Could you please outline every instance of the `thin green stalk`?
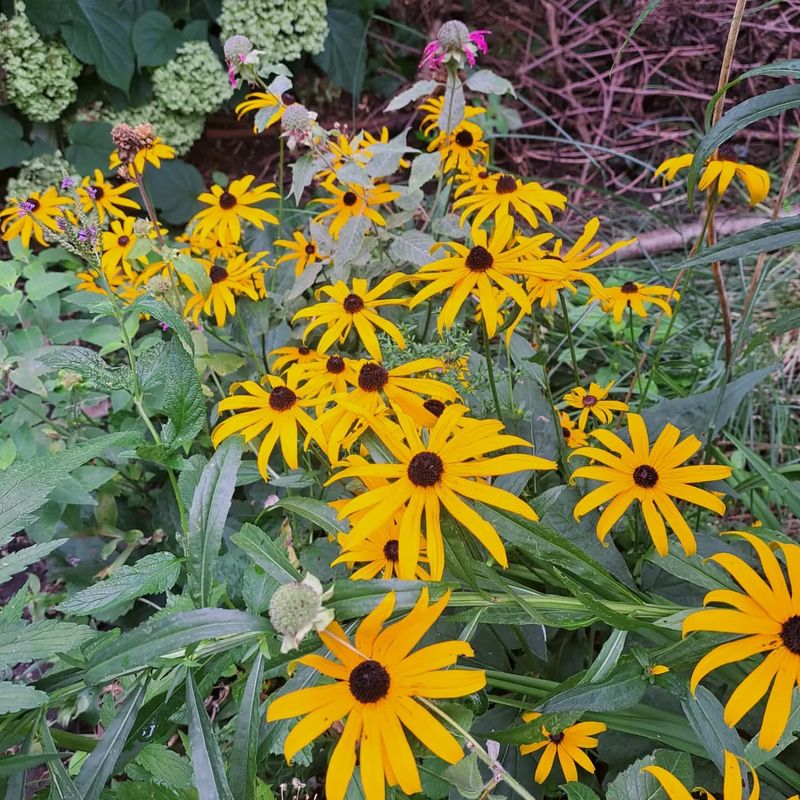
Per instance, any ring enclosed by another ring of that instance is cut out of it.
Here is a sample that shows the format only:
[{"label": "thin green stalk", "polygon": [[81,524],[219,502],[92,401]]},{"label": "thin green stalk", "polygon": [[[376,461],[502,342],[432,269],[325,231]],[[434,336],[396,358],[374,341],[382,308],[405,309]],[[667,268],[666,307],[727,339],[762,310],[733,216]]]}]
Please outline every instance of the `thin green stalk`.
[{"label": "thin green stalk", "polygon": [[234,313],[234,317],[244,337],[252,358],[256,366],[259,362],[259,357],[252,342],[248,331],[240,315]]},{"label": "thin green stalk", "polygon": [[635,337],[633,313],[632,308],[628,307],[629,329],[632,354],[634,362],[634,373],[632,378],[630,392],[632,392],[634,386],[637,386],[640,396],[640,405],[643,398],[642,394],[641,379],[640,371],[638,366],[636,337]]},{"label": "thin green stalk", "polygon": [[559,300],[566,331],[575,381],[575,386],[580,386],[581,382],[576,353],[566,299],[563,292],[559,292]]},{"label": "thin green stalk", "polygon": [[484,353],[487,365],[490,387],[497,417],[498,420],[502,420],[502,416],[500,403],[496,385],[490,343],[487,329],[484,319],[481,325]]}]

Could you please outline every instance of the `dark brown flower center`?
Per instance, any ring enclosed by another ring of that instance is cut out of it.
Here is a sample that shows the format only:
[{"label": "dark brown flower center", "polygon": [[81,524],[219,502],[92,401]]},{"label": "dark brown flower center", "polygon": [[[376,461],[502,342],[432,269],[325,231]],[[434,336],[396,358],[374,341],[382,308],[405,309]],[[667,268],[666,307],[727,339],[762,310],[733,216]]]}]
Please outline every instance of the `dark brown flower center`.
[{"label": "dark brown flower center", "polygon": [[96,185],[92,187],[93,191],[93,200],[97,201],[101,200],[104,196],[104,191],[102,187]]},{"label": "dark brown flower center", "polygon": [[474,138],[470,132],[465,130],[463,130],[456,134],[455,138],[455,142],[461,147],[468,148],[472,146],[474,142]]},{"label": "dark brown flower center", "polygon": [[397,562],[399,559],[399,543],[397,539],[388,539],[383,548],[383,552],[386,559],[391,562]]},{"label": "dark brown flower center", "polygon": [[651,488],[655,486],[659,478],[658,473],[652,466],[646,465],[640,465],[633,471],[633,480],[635,484],[643,488]]},{"label": "dark brown flower center", "polygon": [[444,466],[442,460],[437,454],[427,451],[423,451],[413,456],[410,461],[407,468],[407,475],[409,479],[415,486],[424,487],[431,487],[438,483],[444,471]]},{"label": "dark brown flower center", "polygon": [[564,738],[564,732],[557,732],[559,733],[550,734],[549,737],[550,741],[554,743],[554,744],[558,744],[562,742]]},{"label": "dark brown flower center", "polygon": [[311,351],[309,347],[302,345],[298,348],[298,353],[302,356],[304,356],[309,355]]},{"label": "dark brown flower center", "polygon": [[437,417],[441,416],[445,409],[445,404],[440,400],[433,398],[429,398],[423,402],[423,407],[432,414]]},{"label": "dark brown flower center", "polygon": [[513,193],[517,187],[516,179],[509,175],[504,173],[498,180],[496,186],[496,194],[502,194]]},{"label": "dark brown flower center", "polygon": [[283,386],[279,386],[272,389],[269,396],[269,404],[272,409],[276,411],[285,411],[289,409],[295,404],[297,397],[294,391],[287,387]]},{"label": "dark brown flower center", "polygon": [[478,173],[478,177],[483,180],[487,179],[488,178],[490,173],[486,170],[482,170],[482,171]]},{"label": "dark brown flower center", "polygon": [[484,272],[493,266],[493,255],[485,248],[479,245],[472,248],[467,256],[465,263],[468,269],[477,272]]},{"label": "dark brown flower center", "polygon": [[352,695],[360,703],[365,704],[374,703],[388,695],[391,681],[388,671],[379,663],[373,660],[366,660],[357,665],[351,672],[349,678],[349,687]]},{"label": "dark brown flower center", "polygon": [[40,207],[40,202],[33,198],[28,198],[25,202],[29,210],[29,213],[33,213],[37,211]]},{"label": "dark brown flower center", "polygon": [[582,402],[583,407],[587,407],[590,408],[596,405],[598,401],[596,397],[590,394],[588,394],[583,397]]},{"label": "dark brown flower center", "polygon": [[561,430],[563,435],[565,439],[569,438],[571,434],[571,430],[569,428],[565,427],[562,426]]},{"label": "dark brown flower center", "polygon": [[130,239],[127,235],[123,235],[118,238],[118,244],[120,247],[124,247],[128,245],[130,241]]},{"label": "dark brown flower center", "polygon": [[368,362],[361,367],[358,378],[358,384],[361,389],[365,391],[372,392],[380,391],[385,386],[388,381],[389,376],[388,371],[379,364],[372,362]]},{"label": "dark brown flower center", "polygon": [[626,294],[630,294],[637,293],[639,288],[637,284],[633,282],[625,282],[620,288],[621,292]]},{"label": "dark brown flower center", "polygon": [[351,191],[347,191],[342,197],[342,201],[345,205],[349,207],[355,205],[358,199],[356,194]]},{"label": "dark brown flower center", "polygon": [[345,311],[350,314],[354,314],[363,310],[364,306],[364,301],[359,295],[351,293],[345,297],[342,304]]},{"label": "dark brown flower center", "polygon": [[326,369],[328,373],[335,374],[339,374],[343,372],[345,368],[345,363],[342,357],[337,355],[334,355],[329,357],[326,363]]},{"label": "dark brown flower center", "polygon": [[219,198],[219,206],[225,210],[229,210],[235,207],[237,203],[237,198],[231,193],[226,191],[221,194]]},{"label": "dark brown flower center", "polygon": [[800,656],[800,615],[795,615],[784,621],[781,631],[781,638],[785,647],[795,655]]},{"label": "dark brown flower center", "polygon": [[314,244],[310,243],[305,246],[305,253],[308,255],[312,255],[316,252],[316,248]]},{"label": "dark brown flower center", "polygon": [[717,155],[717,159],[726,161],[735,162],[739,161],[735,146],[729,143],[724,143],[718,148]]},{"label": "dark brown flower center", "polygon": [[215,284],[219,283],[223,281],[228,278],[228,273],[226,269],[217,265],[211,267],[209,272],[209,276],[212,283]]}]

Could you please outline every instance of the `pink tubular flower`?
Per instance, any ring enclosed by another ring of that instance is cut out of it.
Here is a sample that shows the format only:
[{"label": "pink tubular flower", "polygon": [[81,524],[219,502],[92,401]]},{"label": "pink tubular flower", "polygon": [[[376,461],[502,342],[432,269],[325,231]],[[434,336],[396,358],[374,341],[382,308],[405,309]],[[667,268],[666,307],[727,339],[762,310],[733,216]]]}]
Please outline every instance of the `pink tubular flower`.
[{"label": "pink tubular flower", "polygon": [[449,20],[442,25],[435,40],[426,45],[420,65],[435,68],[453,61],[457,67],[464,67],[465,60],[471,67],[475,65],[477,52],[485,53],[489,50],[485,37],[491,32],[487,30],[478,30],[470,32],[465,24],[457,20]]}]

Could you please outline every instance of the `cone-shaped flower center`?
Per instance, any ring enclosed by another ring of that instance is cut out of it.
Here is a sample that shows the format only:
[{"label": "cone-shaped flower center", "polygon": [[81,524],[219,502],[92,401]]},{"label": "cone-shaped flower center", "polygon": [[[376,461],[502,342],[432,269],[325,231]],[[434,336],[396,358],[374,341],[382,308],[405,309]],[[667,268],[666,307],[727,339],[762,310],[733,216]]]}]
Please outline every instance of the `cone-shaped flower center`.
[{"label": "cone-shaped flower center", "polygon": [[223,281],[228,277],[228,273],[226,269],[220,266],[215,265],[211,267],[209,274],[210,279],[213,284],[219,283]]},{"label": "cone-shaped flower center", "polygon": [[331,374],[339,374],[343,372],[345,368],[345,363],[342,357],[337,355],[334,355],[329,357],[326,363],[326,371]]},{"label": "cone-shaped flower center", "polygon": [[40,202],[33,198],[28,198],[23,205],[27,206],[28,213],[35,213],[40,207]]},{"label": "cone-shaped flower center", "polygon": [[423,407],[432,414],[437,417],[441,416],[445,409],[445,404],[440,400],[433,398],[429,398],[423,402]]},{"label": "cone-shaped flower center", "polygon": [[516,180],[511,175],[505,174],[498,179],[496,186],[496,194],[505,194],[512,193],[516,190],[517,186]]},{"label": "cone-shaped flower center", "polygon": [[582,403],[583,407],[587,407],[589,408],[594,406],[599,401],[595,396],[590,394],[586,394],[582,399]]},{"label": "cone-shaped flower center", "polygon": [[384,555],[387,560],[393,563],[397,562],[399,559],[399,543],[397,539],[388,539],[384,546],[383,551]]},{"label": "cone-shaped flower center", "polygon": [[354,698],[360,703],[365,704],[374,703],[383,698],[388,694],[391,682],[389,674],[381,664],[373,660],[366,660],[357,665],[351,672],[349,678],[349,688]]},{"label": "cone-shaped flower center", "polygon": [[310,243],[305,246],[305,253],[308,255],[313,255],[316,251],[316,246],[312,243]]},{"label": "cone-shaped flower center", "polygon": [[294,391],[287,387],[283,386],[277,386],[270,393],[269,400],[269,404],[272,409],[276,411],[285,411],[289,409],[295,404],[297,397]]},{"label": "cone-shaped flower center", "polygon": [[630,294],[637,293],[639,288],[637,284],[633,282],[625,282],[620,288],[621,292],[626,294]]},{"label": "cone-shaped flower center", "polygon": [[410,461],[407,468],[407,475],[409,479],[415,486],[422,487],[431,487],[438,483],[441,478],[444,471],[444,466],[442,460],[437,454],[427,451],[423,451],[413,456]]},{"label": "cone-shaped flower center", "polygon": [[455,141],[460,147],[468,148],[472,146],[474,142],[474,138],[470,132],[465,130],[461,130],[455,137]]},{"label": "cone-shaped flower center", "polygon": [[732,162],[739,162],[735,146],[729,143],[724,143],[718,148],[717,155],[718,160],[722,160]]},{"label": "cone-shaped flower center", "polygon": [[347,206],[352,206],[356,204],[358,198],[356,194],[351,191],[347,191],[342,197],[342,202]]},{"label": "cone-shaped flower center", "polygon": [[559,732],[550,735],[549,738],[554,744],[558,744],[562,742],[564,738],[564,732]]},{"label": "cone-shaped flower center", "polygon": [[92,186],[92,198],[96,201],[101,200],[104,196],[104,191],[102,187],[98,186]]},{"label": "cone-shaped flower center", "polygon": [[471,249],[465,260],[466,267],[475,272],[484,272],[492,267],[494,258],[491,253],[484,247],[477,245]]},{"label": "cone-shaped flower center", "polygon": [[640,465],[633,471],[633,480],[636,485],[645,488],[651,488],[655,486],[659,478],[658,473],[652,466],[646,465]]},{"label": "cone-shaped flower center", "polygon": [[224,192],[220,195],[218,203],[221,208],[225,210],[229,210],[235,207],[237,203],[237,199],[234,195],[229,192]]},{"label": "cone-shaped flower center", "polygon": [[123,247],[127,246],[130,241],[130,239],[127,235],[123,235],[118,238],[118,246]]},{"label": "cone-shaped flower center", "polygon": [[781,638],[785,647],[794,654],[800,656],[800,615],[795,615],[786,620],[783,624],[781,631]]},{"label": "cone-shaped flower center", "polygon": [[571,430],[569,428],[562,426],[561,430],[563,435],[565,439],[569,438],[571,434]]},{"label": "cone-shaped flower center", "polygon": [[371,392],[380,391],[386,384],[389,378],[388,371],[379,364],[372,362],[368,362],[361,367],[358,378],[358,385],[362,390]]},{"label": "cone-shaped flower center", "polygon": [[302,345],[298,348],[298,352],[301,356],[305,356],[307,355],[311,352],[310,348],[304,345]]},{"label": "cone-shaped flower center", "polygon": [[343,301],[343,307],[346,312],[350,314],[354,314],[360,312],[364,307],[364,301],[359,295],[351,293],[346,296]]}]

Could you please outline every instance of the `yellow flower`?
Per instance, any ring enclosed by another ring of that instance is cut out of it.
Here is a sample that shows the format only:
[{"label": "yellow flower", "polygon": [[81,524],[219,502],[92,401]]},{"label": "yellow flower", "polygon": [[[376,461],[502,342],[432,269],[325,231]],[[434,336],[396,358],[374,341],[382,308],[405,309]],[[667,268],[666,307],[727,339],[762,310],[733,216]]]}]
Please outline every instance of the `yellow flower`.
[{"label": "yellow flower", "polygon": [[107,215],[124,218],[128,212],[122,209],[140,210],[140,205],[133,200],[124,196],[128,192],[136,188],[136,184],[132,182],[126,182],[116,186],[106,181],[100,169],[95,169],[93,182],[89,177],[85,177],[80,185],[76,190],[81,200],[82,210],[87,214],[96,209],[99,222],[103,224]]},{"label": "yellow flower", "polygon": [[385,332],[401,349],[405,349],[405,341],[398,327],[379,315],[376,309],[386,306],[405,306],[408,301],[381,297],[407,278],[403,273],[395,273],[385,278],[370,291],[367,279],[353,278],[351,290],[343,280],[332,286],[321,287],[316,293],[317,298],[324,294],[332,299],[300,310],[294,316],[292,322],[299,319],[312,318],[303,335],[304,341],[313,330],[320,326],[327,327],[317,346],[318,352],[325,353],[336,341],[343,345],[353,326],[366,350],[373,359],[380,360],[382,356],[380,346],[375,333],[376,328]]},{"label": "yellow flower", "polygon": [[506,217],[511,216],[512,210],[516,212],[533,228],[538,228],[537,212],[550,223],[554,222],[551,207],[564,211],[567,199],[562,193],[547,189],[535,182],[525,183],[520,179],[508,174],[495,173],[486,180],[487,188],[466,194],[463,190],[466,184],[459,188],[459,193],[463,195],[452,204],[454,212],[461,210],[460,224],[463,225],[466,219],[474,214],[472,225],[473,231],[493,215],[498,223]]},{"label": "yellow flower", "polygon": [[176,241],[187,244],[179,249],[189,254],[200,255],[208,258],[213,261],[220,259],[231,259],[243,251],[239,243],[233,242],[223,244],[215,235],[198,235],[196,231],[191,231],[176,237]]},{"label": "yellow flower", "polygon": [[135,220],[131,217],[125,217],[121,220],[112,220],[110,224],[110,230],[103,232],[101,238],[103,251],[101,259],[101,263],[106,270],[111,270],[117,267],[123,268],[126,272],[130,273],[132,269],[127,259],[130,252],[138,238],[134,231]]},{"label": "yellow flower", "polygon": [[277,267],[282,263],[294,261],[294,272],[296,277],[300,276],[307,267],[327,257],[320,254],[317,243],[312,239],[307,239],[301,231],[294,231],[292,240],[275,240],[273,244],[284,248],[287,252],[275,261]]},{"label": "yellow flower", "polygon": [[33,191],[26,199],[15,199],[12,205],[0,211],[0,228],[3,240],[8,241],[18,238],[27,249],[30,245],[32,235],[38,243],[44,247],[49,246],[42,234],[45,228],[55,231],[59,230],[55,219],[64,215],[63,207],[72,205],[72,199],[58,195],[56,188],[51,186],[41,193]]},{"label": "yellow flower", "polygon": [[593,382],[591,383],[588,391],[580,387],[576,387],[563,396],[568,406],[581,410],[578,422],[578,426],[581,431],[585,430],[588,417],[590,413],[596,417],[601,424],[607,424],[613,420],[613,411],[627,411],[628,405],[624,402],[607,399],[610,390],[614,384],[613,380],[604,388]]},{"label": "yellow flower", "polygon": [[440,152],[442,162],[442,169],[445,173],[454,169],[460,172],[469,172],[474,165],[475,156],[484,159],[488,157],[489,149],[488,145],[483,139],[483,131],[478,125],[465,119],[448,135],[441,131],[429,144],[427,150]]},{"label": "yellow flower", "polygon": [[[761,168],[738,161],[733,146],[723,144],[714,155],[705,164],[702,175],[697,185],[698,189],[703,191],[712,187],[720,197],[728,189],[734,177],[739,177],[747,188],[750,204],[754,205],[763,201],[769,192],[770,186],[770,175]],[[690,153],[667,159],[659,165],[654,174],[654,179],[663,174],[665,183],[674,180],[678,172],[691,166],[694,155]]]},{"label": "yellow flower", "polygon": [[316,360],[303,364],[297,364],[290,368],[298,372],[298,381],[302,384],[299,390],[304,397],[317,400],[329,399],[332,395],[348,392],[349,388],[357,385],[358,379],[358,362],[338,355],[331,355],[327,357],[319,356]]},{"label": "yellow flower", "polygon": [[236,310],[235,305],[237,296],[244,295],[255,301],[259,299],[259,285],[257,279],[265,266],[261,260],[266,253],[260,252],[252,255],[243,253],[228,261],[225,267],[206,261],[200,261],[208,271],[211,287],[207,294],[200,292],[190,277],[181,273],[181,278],[192,293],[184,308],[184,315],[198,323],[201,312],[209,316],[213,314],[217,325],[224,325],[228,314],[234,315]]},{"label": "yellow flower", "polygon": [[273,350],[270,354],[272,356],[278,356],[272,364],[272,370],[278,373],[282,373],[296,365],[301,367],[323,361],[324,357],[312,349],[304,345],[297,347],[287,346]]},{"label": "yellow flower", "polygon": [[[520,746],[520,754],[524,755],[543,750],[535,774],[535,781],[541,784],[546,780],[552,770],[557,755],[566,782],[574,782],[578,780],[576,764],[591,773],[595,773],[595,767],[584,751],[598,745],[596,735],[607,730],[606,724],[596,722],[580,722],[565,728],[561,732],[550,734],[543,725],[542,734],[547,738],[539,742]],[[537,712],[527,712],[522,715],[524,722],[530,722],[542,716]]]},{"label": "yellow flower", "polygon": [[463,304],[472,293],[476,293],[484,313],[484,318],[489,336],[494,336],[496,330],[499,293],[503,291],[529,313],[532,305],[523,289],[511,276],[525,272],[520,260],[536,250],[551,234],[528,238],[524,244],[510,245],[513,235],[514,223],[512,218],[508,217],[495,226],[490,239],[484,230],[474,230],[472,249],[458,242],[436,243],[431,252],[445,246],[453,254],[425,265],[413,276],[414,280],[428,281],[428,285],[417,293],[408,305],[412,308],[430,297],[450,289],[450,293],[437,317],[437,328],[439,332],[454,325],[456,317]]},{"label": "yellow flower", "polygon": [[253,132],[258,133],[269,128],[275,123],[279,122],[284,113],[285,109],[280,97],[270,92],[254,92],[247,95],[244,101],[238,104],[234,110],[240,120],[245,114],[263,109],[270,109],[272,112],[265,124],[259,127],[256,123],[257,114],[254,119]]},{"label": "yellow flower", "polygon": [[652,676],[659,676],[670,672],[670,668],[665,665],[654,665],[648,668],[648,674]]},{"label": "yellow flower", "polygon": [[370,188],[361,187],[353,184],[345,184],[344,188],[337,187],[331,182],[322,183],[324,189],[331,193],[332,197],[317,198],[311,202],[328,206],[328,209],[318,214],[314,219],[318,221],[330,216],[334,217],[330,224],[329,233],[334,240],[338,239],[341,230],[350,219],[360,216],[364,216],[378,226],[385,226],[385,220],[375,207],[392,202],[399,197],[400,193],[393,190],[388,183],[379,183]]},{"label": "yellow flower", "polygon": [[[251,380],[232,384],[230,396],[220,401],[218,408],[220,414],[224,411],[235,411],[239,412],[219,423],[212,433],[212,442],[215,448],[225,439],[232,435],[242,434],[246,443],[267,431],[258,451],[257,461],[258,469],[264,480],[268,480],[267,468],[270,457],[279,440],[284,461],[289,469],[298,469],[298,456],[297,447],[300,428],[309,433],[315,423],[302,408],[312,403],[298,397],[296,382],[288,375],[287,381],[272,375],[266,375],[263,380],[272,388],[268,390]],[[236,393],[243,388],[244,394]]]},{"label": "yellow flower", "polygon": [[693,613],[684,620],[683,633],[702,631],[737,635],[737,638],[716,647],[699,661],[693,672],[690,685],[693,692],[701,680],[712,671],[733,662],[746,662],[756,654],[769,653],[747,676],[732,693],[725,706],[724,719],[726,724],[733,727],[769,692],[758,741],[759,747],[767,751],[775,747],[786,728],[792,704],[793,690],[800,680],[800,545],[779,543],[774,546],[784,555],[788,584],[780,563],[769,545],[754,535],[746,532],[728,532],[745,540],[754,548],[761,564],[764,579],[744,560],[730,553],[717,553],[709,558],[729,573],[742,590],[718,589],[705,594],[704,605],[719,603],[729,607],[708,609]]},{"label": "yellow flower", "polygon": [[[418,111],[426,112],[420,123],[420,129],[426,136],[431,135],[433,131],[439,129],[439,120],[445,100],[444,95],[427,97],[418,107]],[[476,116],[483,114],[487,110],[483,107],[468,105],[464,109],[464,119],[468,120]]]},{"label": "yellow flower", "polygon": [[[742,774],[739,761],[749,769],[752,781],[751,790],[748,796],[748,800],[759,800],[760,792],[760,786],[758,777],[752,766],[744,759],[736,756],[728,751],[724,751],[724,778],[723,793],[720,800],[743,800]],[[647,766],[641,770],[650,774],[660,783],[669,800],[691,800],[695,797],[704,796],[704,800],[714,800],[715,796],[705,789],[699,787],[689,790],[670,771],[658,766]]]},{"label": "yellow flower", "polygon": [[[175,149],[163,143],[159,137],[155,137],[150,145],[142,148],[135,155],[132,166],[135,172],[141,175],[143,173],[146,163],[152,164],[156,169],[160,168],[161,160],[169,160],[175,158]],[[118,151],[114,150],[111,154],[109,160],[109,168],[115,170],[122,166]]]},{"label": "yellow flower", "polygon": [[431,575],[434,580],[441,580],[444,568],[444,553],[440,517],[442,506],[485,546],[494,559],[504,568],[508,564],[504,546],[495,528],[462,500],[463,496],[533,520],[539,519],[529,505],[513,494],[484,482],[480,479],[526,470],[547,470],[555,468],[554,462],[528,454],[515,453],[490,457],[486,454],[510,447],[532,447],[529,443],[516,436],[500,433],[504,423],[494,420],[483,420],[467,427],[458,424],[465,411],[464,406],[450,405],[430,427],[430,436],[424,443],[413,420],[403,414],[397,414],[402,434],[398,435],[396,428],[375,417],[368,417],[368,423],[394,458],[394,462],[366,465],[352,465],[335,474],[330,481],[351,477],[381,477],[390,481],[387,485],[366,491],[344,504],[338,511],[341,519],[367,510],[371,511],[353,524],[347,538],[348,546],[356,546],[374,530],[381,527],[402,507],[403,513],[399,534],[398,574],[405,579],[413,577],[418,560],[424,521],[424,528]]},{"label": "yellow flower", "polygon": [[730,476],[732,468],[714,465],[680,466],[701,448],[700,440],[691,435],[679,442],[680,430],[671,424],[666,425],[651,448],[645,422],[639,414],[627,413],[627,422],[632,448],[613,432],[601,429],[593,431],[591,435],[607,448],[585,447],[575,450],[573,454],[589,458],[601,464],[579,467],[573,474],[573,478],[586,478],[603,482],[603,486],[593,490],[576,504],[573,514],[576,520],[601,504],[608,503],[597,522],[597,535],[602,542],[611,528],[634,501],[640,504],[646,525],[659,555],[667,556],[668,546],[665,519],[678,538],[687,556],[696,553],[696,541],[691,530],[671,498],[682,499],[721,514],[725,513],[725,504],[717,495],[691,484],[722,480]]},{"label": "yellow flower", "polygon": [[425,747],[450,764],[464,757],[460,744],[417,698],[445,699],[466,696],[486,686],[483,670],[444,669],[455,664],[459,656],[473,656],[471,645],[461,641],[443,641],[411,652],[440,616],[449,600],[449,592],[431,605],[427,588],[423,588],[414,607],[406,617],[384,628],[395,606],[395,595],[391,591],[360,624],[352,644],[338,622],[333,622],[319,636],[337,661],[313,653],[297,660],[335,681],[327,684],[301,689],[272,700],[266,713],[268,722],[304,715],[285,738],[284,751],[287,760],[336,722],[347,717],[343,732],[329,760],[324,789],[329,800],[343,800],[355,768],[358,748],[361,779],[365,800],[384,800],[386,784],[399,786],[403,793],[410,796],[422,790],[415,758],[403,728],[411,732]]},{"label": "yellow flower", "polygon": [[585,446],[587,443],[587,434],[580,428],[575,423],[566,412],[560,411],[560,424],[565,443],[572,449]]},{"label": "yellow flower", "polygon": [[241,238],[241,221],[246,220],[262,230],[265,223],[277,224],[278,220],[274,215],[254,206],[268,199],[277,199],[279,194],[270,190],[276,188],[270,183],[260,185],[250,188],[255,179],[255,175],[247,175],[242,178],[231,181],[226,189],[216,184],[211,187],[210,193],[201,193],[197,199],[209,206],[197,213],[193,219],[195,226],[192,231],[199,236],[215,236],[222,245],[238,242]]},{"label": "yellow flower", "polygon": [[[680,299],[680,293],[667,287],[658,285],[648,286],[629,281],[617,287],[604,286],[601,292],[595,295],[599,301],[602,309],[607,313],[612,313],[614,319],[617,323],[621,322],[625,310],[629,309],[641,317],[646,317],[647,312],[644,304],[651,303],[661,308],[668,317],[673,313],[668,301]],[[668,300],[660,299],[665,296]]]}]

